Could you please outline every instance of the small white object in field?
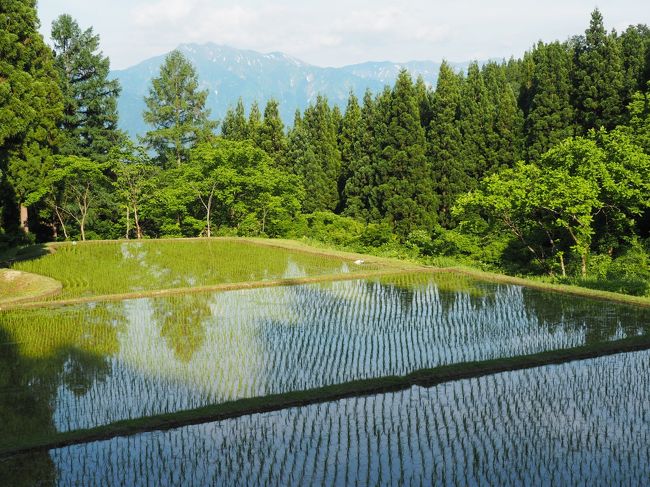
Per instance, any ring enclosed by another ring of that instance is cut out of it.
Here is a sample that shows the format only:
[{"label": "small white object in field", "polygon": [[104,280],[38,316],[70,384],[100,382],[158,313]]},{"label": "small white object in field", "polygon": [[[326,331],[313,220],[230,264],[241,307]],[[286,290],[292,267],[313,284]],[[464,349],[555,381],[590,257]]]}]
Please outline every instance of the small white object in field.
[{"label": "small white object in field", "polygon": [[353,262],[357,265],[361,265],[364,264],[365,261],[360,259],[357,260]]},{"label": "small white object in field", "polygon": [[77,243],[76,241],[72,241],[72,245],[74,246],[78,244]]}]

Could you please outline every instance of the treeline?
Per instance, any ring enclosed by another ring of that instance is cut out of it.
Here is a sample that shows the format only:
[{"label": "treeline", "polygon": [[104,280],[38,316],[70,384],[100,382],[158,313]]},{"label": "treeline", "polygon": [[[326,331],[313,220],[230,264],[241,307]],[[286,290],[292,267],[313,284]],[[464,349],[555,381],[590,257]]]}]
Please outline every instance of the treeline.
[{"label": "treeline", "polygon": [[436,89],[402,71],[394,85],[377,94],[367,92],[361,101],[351,94],[343,112],[320,95],[286,130],[275,101],[246,108],[240,100],[217,126],[205,108],[207,92],[200,90],[195,68],[178,52],[171,53],[152,82],[143,117],[152,129],[135,144],[117,129],[118,82],[108,80],[109,62],[99,51],[99,39],[90,29],[83,31],[70,16],[61,16],[52,26],[53,50],[38,35],[34,1],[5,1],[0,26],[11,35],[1,36],[0,91],[0,167],[2,171],[2,237],[13,243],[27,239],[147,238],[225,234],[308,237],[357,248],[395,248],[421,255],[450,255],[521,273],[534,273],[614,283],[627,292],[650,293],[648,262],[650,187],[650,31],[645,25],[631,26],[622,33],[606,32],[600,12],[594,11],[587,32],[565,42],[539,43],[521,58],[499,63],[473,64],[462,74],[443,62]]}]

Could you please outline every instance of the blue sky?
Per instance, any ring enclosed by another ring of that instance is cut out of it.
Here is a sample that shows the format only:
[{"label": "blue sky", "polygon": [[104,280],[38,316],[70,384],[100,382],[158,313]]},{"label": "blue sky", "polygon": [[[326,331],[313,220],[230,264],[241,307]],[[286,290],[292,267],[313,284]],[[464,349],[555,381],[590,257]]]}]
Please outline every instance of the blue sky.
[{"label": "blue sky", "polygon": [[249,0],[234,2],[205,0],[39,0],[39,13],[42,24],[41,30],[47,39],[52,20],[62,13],[70,13],[84,27],[92,26],[101,35],[103,52],[110,56],[113,68],[124,68],[155,55],[166,53],[184,42],[211,42],[266,52],[281,51],[318,66],[339,66],[366,61],[450,60],[454,61],[519,56],[538,40],[564,40],[571,35],[583,32],[588,23],[590,13],[597,5],[603,13],[607,28],[621,30],[631,24],[650,23],[650,0],[602,0],[598,2],[577,0],[495,0],[488,2],[476,0],[413,0],[406,2],[382,0],[330,0],[326,1],[292,0],[271,1]]}]

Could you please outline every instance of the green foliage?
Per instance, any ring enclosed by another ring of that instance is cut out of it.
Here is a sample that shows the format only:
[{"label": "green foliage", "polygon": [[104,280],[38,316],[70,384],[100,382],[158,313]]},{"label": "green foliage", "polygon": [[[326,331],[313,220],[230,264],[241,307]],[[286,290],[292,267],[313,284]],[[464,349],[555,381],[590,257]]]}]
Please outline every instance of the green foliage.
[{"label": "green foliage", "polygon": [[418,229],[430,230],[435,222],[437,201],[433,188],[431,165],[426,156],[426,146],[425,131],[420,122],[420,116],[415,89],[410,76],[406,71],[401,71],[391,95],[387,115],[388,130],[383,138],[379,140],[380,153],[377,162],[376,173],[377,185],[374,191],[378,212],[392,227],[395,233],[404,238],[412,231]]},{"label": "green foliage", "polygon": [[81,240],[87,240],[86,230],[87,225],[95,219],[102,208],[109,199],[109,190],[110,182],[104,172],[107,168],[107,164],[99,164],[87,158],[72,156],[56,156],[54,163],[54,167],[49,173],[47,179],[48,185],[56,195],[53,199],[54,210],[65,233],[66,239],[69,235],[66,230],[72,221],[77,226]]},{"label": "green foliage", "polygon": [[616,238],[634,231],[637,219],[650,205],[650,158],[631,142],[630,138],[620,130],[609,134],[601,132],[588,138],[568,139],[546,153],[538,165],[521,163],[514,169],[507,169],[485,179],[480,189],[460,198],[456,210],[468,223],[482,215],[491,224],[508,231],[527,248],[539,266],[549,272],[553,272],[554,266],[549,259],[560,262],[562,274],[566,273],[564,257],[569,250],[580,258],[580,274],[584,279],[587,275],[588,258],[595,242],[616,243]]},{"label": "green foliage", "polygon": [[191,194],[205,211],[206,219],[205,232],[210,235],[212,218],[215,218],[219,225],[240,230],[242,234],[253,235],[281,236],[286,232],[289,224],[299,211],[302,192],[298,179],[274,167],[272,159],[263,151],[254,147],[250,142],[219,141],[215,143],[201,145],[194,150],[189,164],[181,169],[178,180],[187,194]]},{"label": "green foliage", "polygon": [[293,238],[306,238],[313,239],[328,244],[346,247],[352,247],[358,244],[360,237],[364,230],[364,225],[355,219],[338,215],[331,212],[315,212],[309,214],[303,215],[299,218],[289,234]]},{"label": "green foliage", "polygon": [[338,182],[341,164],[341,157],[337,143],[337,125],[331,109],[326,98],[318,96],[316,103],[307,109],[300,124],[294,127],[289,139],[287,162],[293,173],[299,176],[303,181],[306,197],[303,203],[303,208],[307,212],[334,210],[338,207]]},{"label": "green foliage", "polygon": [[70,15],[61,15],[52,24],[52,38],[54,45],[55,65],[59,78],[59,85],[64,98],[64,115],[60,125],[62,137],[59,146],[59,152],[63,154],[89,157],[99,160],[105,160],[111,148],[118,144],[124,136],[118,129],[117,99],[121,91],[118,79],[109,80],[110,62],[99,50],[99,35],[95,35],[92,28],[82,31],[76,21]]},{"label": "green foliage", "polygon": [[447,62],[443,62],[440,69],[437,87],[431,101],[431,119],[427,133],[429,156],[432,162],[432,169],[435,187],[439,200],[438,218],[441,225],[448,227],[452,225],[451,208],[457,196],[469,190],[471,186],[470,173],[463,163],[462,152],[463,145],[459,124],[462,77],[456,74]]},{"label": "green foliage", "polygon": [[350,188],[347,188],[348,182],[363,166],[365,153],[362,146],[365,129],[361,108],[355,95],[351,92],[348,99],[346,111],[341,123],[341,129],[338,140],[341,153],[341,170],[338,184],[339,194],[339,205],[338,209],[340,212],[348,207],[348,192]]},{"label": "green foliage", "polygon": [[534,69],[528,95],[530,99],[530,104],[525,126],[527,151],[527,158],[531,161],[537,160],[552,147],[566,138],[573,135],[573,127],[574,113],[571,101],[571,93],[572,89],[570,77],[571,67],[571,52],[567,45],[556,42],[546,45],[540,42],[534,49],[532,53],[532,60],[534,64]]},{"label": "green foliage", "polygon": [[469,67],[467,77],[462,86],[460,104],[460,117],[459,126],[463,142],[462,151],[462,164],[465,170],[470,176],[474,184],[490,171],[495,161],[491,156],[491,149],[488,143],[494,139],[493,128],[493,116],[494,108],[485,84],[483,76],[477,63],[473,63]]},{"label": "green foliage", "polygon": [[[51,52],[38,32],[38,23],[35,0],[5,0],[0,5],[0,171],[9,184],[9,193],[1,195],[7,205],[15,203],[27,207],[36,203],[41,192],[41,183],[47,171],[47,165],[58,135],[56,127],[62,111],[61,95],[58,85]],[[21,227],[27,222],[20,221]]]},{"label": "green foliage", "polygon": [[650,83],[649,81],[645,92],[638,92],[633,95],[632,100],[629,106],[629,111],[630,121],[629,125],[635,141],[648,154],[650,154]]},{"label": "green foliage", "polygon": [[179,166],[188,159],[190,148],[196,144],[210,139],[217,124],[209,119],[209,111],[205,107],[208,92],[199,90],[198,78],[194,66],[178,51],[173,51],[166,58],[160,69],[159,77],[153,79],[149,94],[145,99],[147,109],[143,115],[145,122],[154,128],[142,139],[147,148],[156,152],[158,161],[164,168],[173,165]]},{"label": "green foliage", "polygon": [[221,125],[222,136],[228,140],[241,141],[249,139],[248,126],[248,122],[246,118],[244,103],[242,98],[239,98],[235,109],[229,108]]},{"label": "green foliage", "polygon": [[592,14],[589,28],[585,32],[584,36],[578,36],[574,41],[574,58],[573,73],[574,93],[578,131],[584,133],[589,130],[602,128],[613,129],[623,121],[625,87],[623,63],[621,57],[621,45],[616,40],[614,35],[608,36],[603,24],[603,17],[597,8]]},{"label": "green foliage", "polygon": [[272,99],[267,104],[264,111],[264,118],[256,139],[258,146],[274,159],[277,165],[280,165],[282,160],[285,156],[287,148],[287,137],[286,139],[284,124],[280,116],[279,109],[279,103]]}]

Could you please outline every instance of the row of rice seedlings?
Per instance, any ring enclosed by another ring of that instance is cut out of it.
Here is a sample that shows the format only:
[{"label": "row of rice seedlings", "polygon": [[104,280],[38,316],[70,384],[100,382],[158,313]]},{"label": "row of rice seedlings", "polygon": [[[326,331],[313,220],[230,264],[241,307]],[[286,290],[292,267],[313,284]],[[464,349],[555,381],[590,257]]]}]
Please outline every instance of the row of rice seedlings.
[{"label": "row of rice seedlings", "polygon": [[[261,486],[324,485],[642,485],[647,481],[650,462],[650,434],[647,398],[650,394],[650,351],[645,351],[453,382],[428,389],[414,388],[408,391],[351,399],[172,430],[52,450],[49,454],[58,485],[240,485]],[[10,466],[17,475],[26,458],[18,458]]]},{"label": "row of rice seedlings", "polygon": [[[59,297],[66,298],[143,291],[157,289],[211,285],[226,283],[286,278],[294,278],[346,272],[355,265],[336,258],[265,246],[239,241],[217,240],[167,241],[85,243],[57,246],[55,252],[39,259],[15,264],[16,269],[52,277],[62,282],[65,288]],[[377,269],[377,265],[368,265],[363,269]]]},{"label": "row of rice seedlings", "polygon": [[566,302],[553,313],[542,309],[526,290],[511,286],[482,285],[482,294],[438,289],[436,277],[414,277],[409,287],[408,279],[397,285],[377,280],[349,281],[319,285],[271,288],[159,299],[148,299],[56,309],[13,312],[0,315],[0,325],[19,352],[17,357],[30,357],[29,363],[12,365],[21,370],[23,389],[30,390],[30,384],[49,384],[42,394],[54,405],[53,423],[58,431],[87,428],[123,419],[178,411],[240,398],[302,390],[360,379],[406,374],[415,370],[448,364],[529,354],[547,350],[580,346],[597,336],[607,340],[647,331],[648,311],[619,307],[617,319],[605,323],[591,316],[608,314],[608,304]]}]

